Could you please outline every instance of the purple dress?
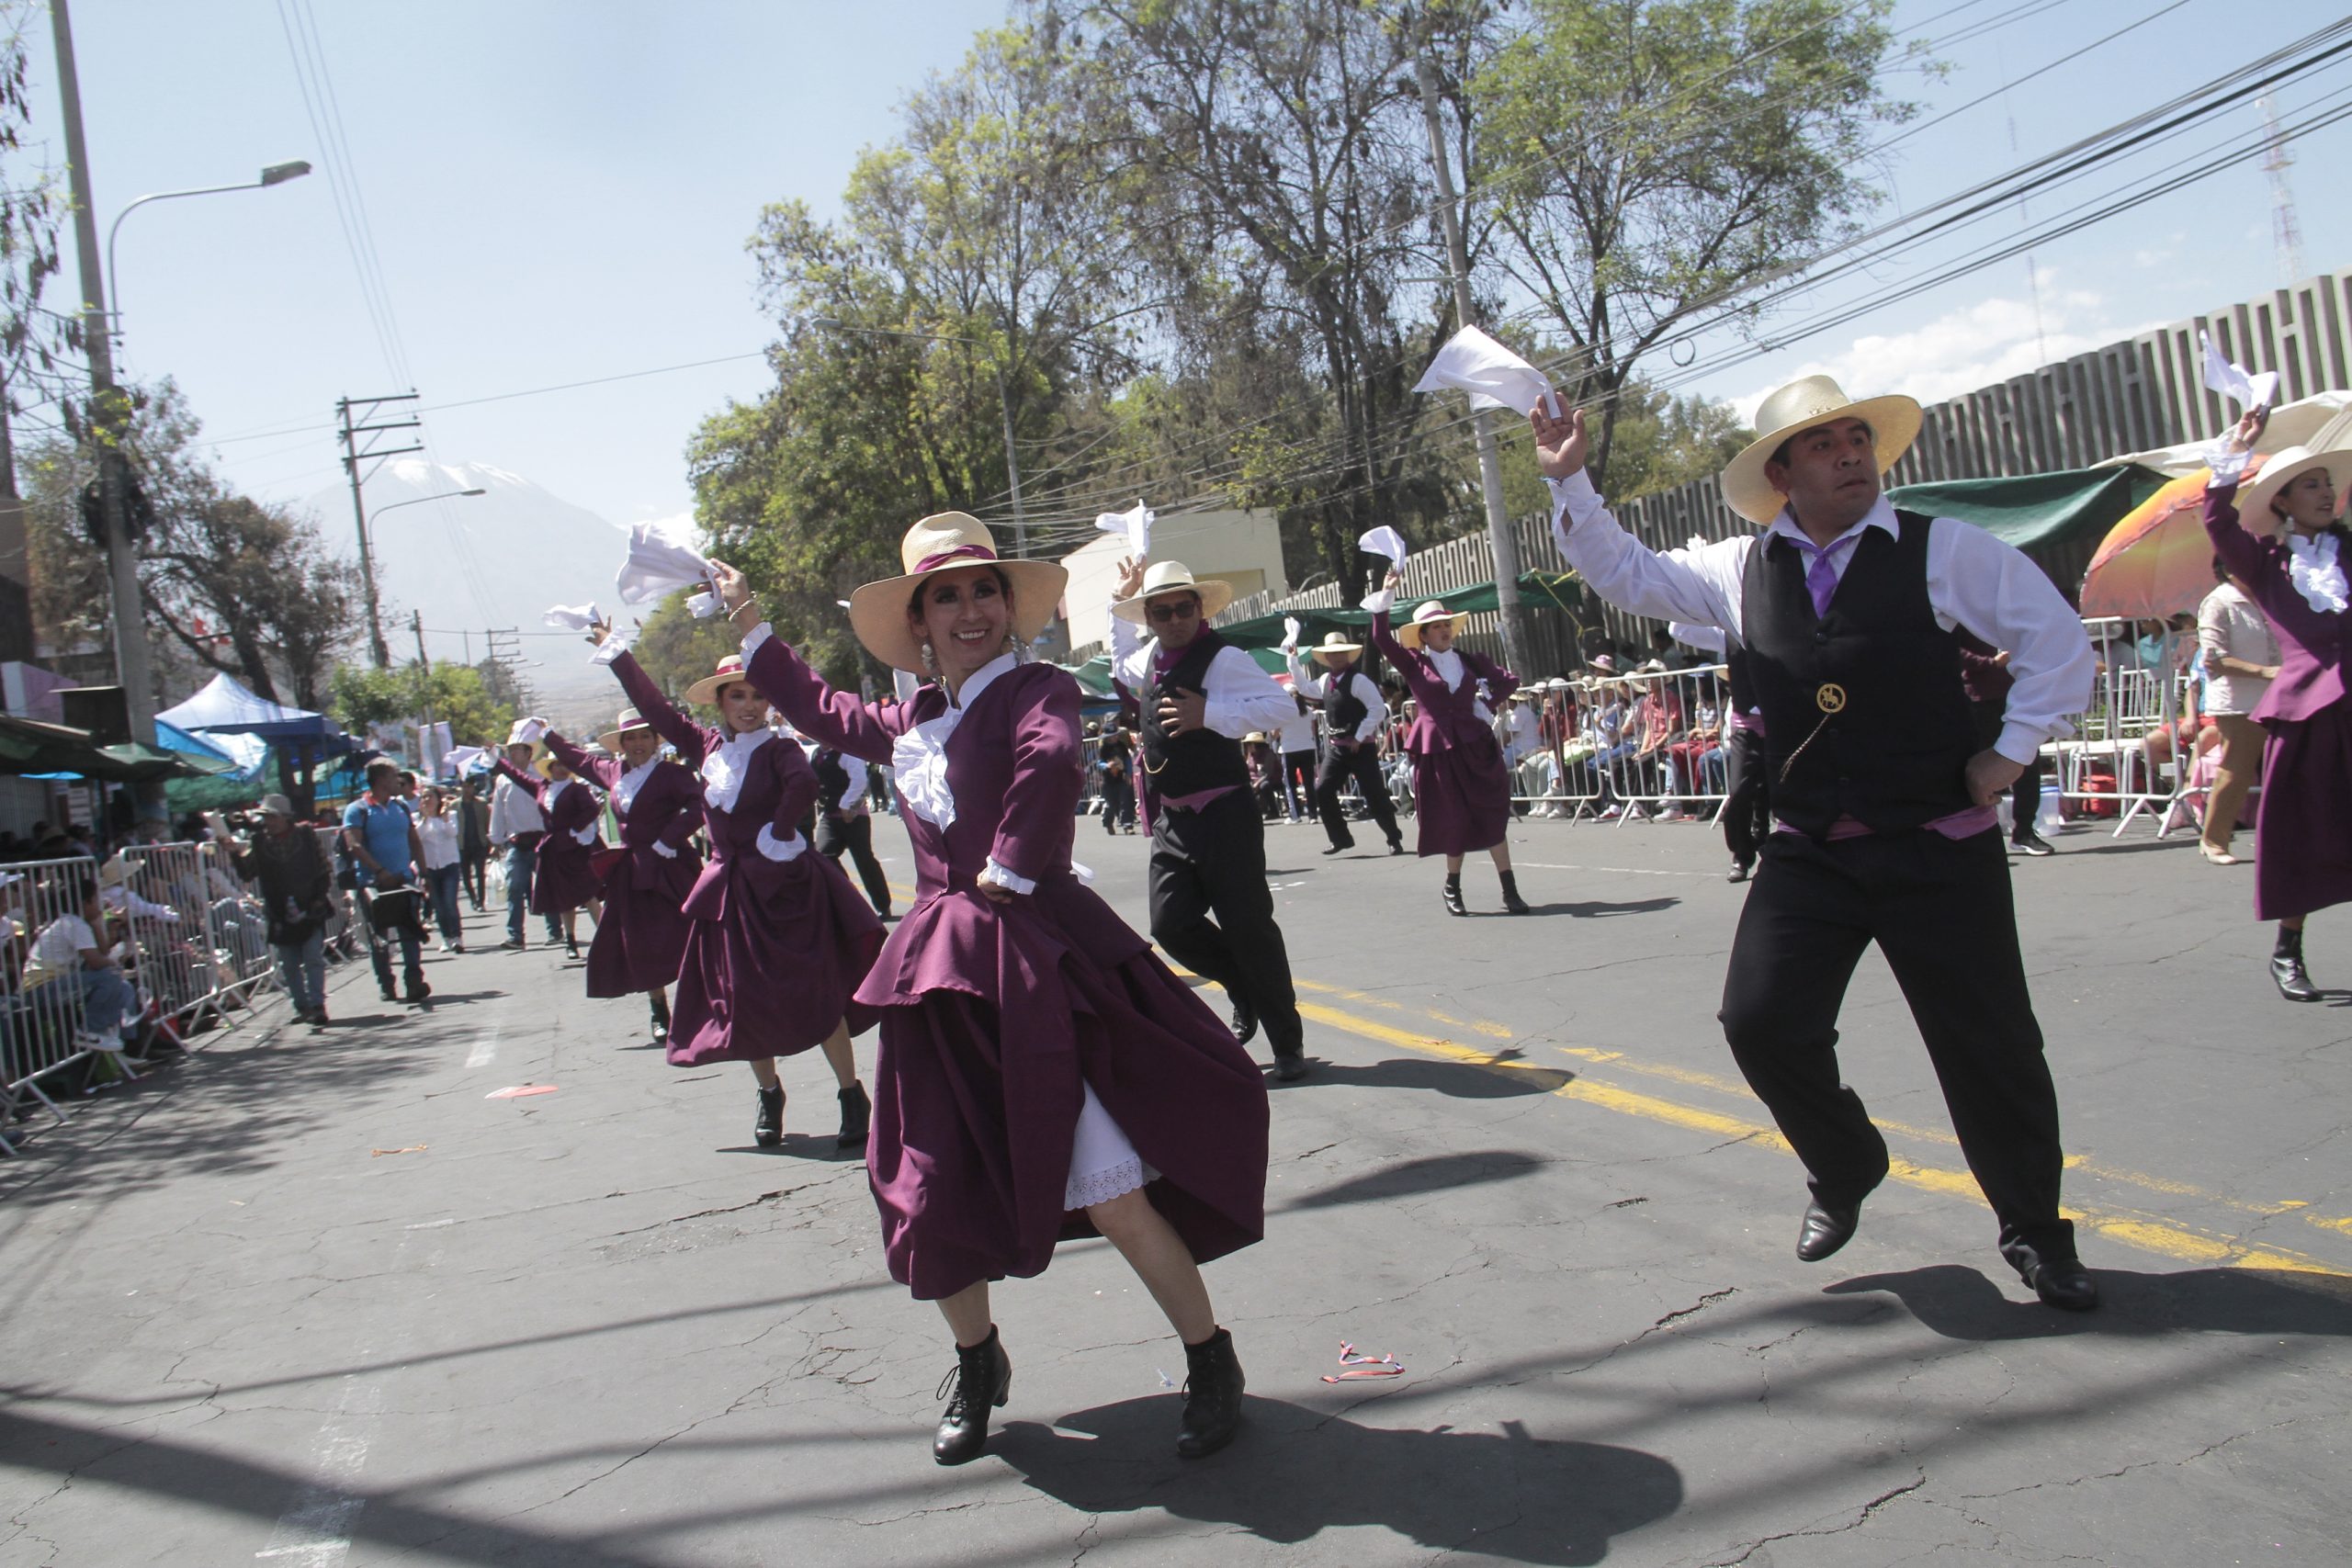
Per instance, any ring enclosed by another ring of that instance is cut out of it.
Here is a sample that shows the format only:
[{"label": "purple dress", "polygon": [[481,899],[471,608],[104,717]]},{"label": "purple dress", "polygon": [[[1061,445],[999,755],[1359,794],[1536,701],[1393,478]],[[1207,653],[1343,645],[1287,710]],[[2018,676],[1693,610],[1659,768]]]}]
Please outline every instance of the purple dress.
[{"label": "purple dress", "polygon": [[[2242,526],[2233,502],[2235,486],[2208,486],[2203,520],[2214,548],[2269,622],[2280,648],[2280,671],[2251,716],[2267,729],[2256,836],[2255,912],[2263,920],[2290,918],[2352,899],[2352,705],[2346,701],[2347,665],[2352,663],[2352,614],[2313,608],[2293,584],[2289,572],[2290,547],[2282,537],[2258,538]],[[2337,525],[2338,561],[2352,568],[2352,536]]]},{"label": "purple dress", "polygon": [[[691,923],[682,908],[702,868],[702,858],[690,841],[703,821],[700,783],[692,773],[667,759],[653,761],[632,794],[623,786],[628,770],[619,759],[594,757],[552,731],[545,738],[549,750],[572,772],[603,786],[620,826],[620,846],[602,852],[603,912],[587,955],[585,993],[592,998],[618,997],[666,987],[677,978]],[[656,843],[674,852],[666,858],[655,847]]]},{"label": "purple dress", "polygon": [[1413,763],[1418,854],[1454,856],[1487,850],[1504,841],[1510,820],[1511,779],[1489,722],[1476,716],[1477,682],[1485,680],[1488,705],[1498,705],[1520,685],[1516,676],[1483,655],[1456,649],[1464,669],[1460,686],[1449,688],[1426,652],[1406,648],[1393,637],[1385,611],[1374,614],[1372,638],[1408,685],[1418,707],[1403,743]]},{"label": "purple dress", "polygon": [[599,896],[599,881],[592,858],[605,847],[595,830],[584,845],[575,835],[580,830],[594,830],[603,812],[601,800],[586,782],[576,778],[556,794],[552,807],[548,798],[554,783],[514,767],[504,757],[499,757],[494,766],[537,800],[548,825],[546,836],[539,843],[530,887],[529,909],[538,915],[559,914],[582,908]]},{"label": "purple dress", "polygon": [[[917,896],[857,996],[882,1014],[868,1165],[891,1275],[920,1299],[940,1299],[978,1281],[1042,1273],[1059,1238],[1092,1234],[1082,1210],[1065,1209],[1080,1109],[1089,1088],[1153,1175],[1142,1190],[1203,1262],[1261,1238],[1269,1111],[1261,1074],[1220,1021],[1070,869],[1082,770],[1077,682],[1052,665],[1016,665],[977,694],[944,744],[944,778],[955,805],[944,829],[900,803],[918,872]],[[800,731],[875,764],[890,765],[899,738],[948,713],[946,693],[932,683],[907,703],[869,703],[832,691],[772,636],[752,654],[750,675]],[[976,890],[989,860],[1036,886],[1001,906]]]},{"label": "purple dress", "polygon": [[712,853],[682,906],[690,924],[678,974],[666,1059],[679,1066],[790,1055],[822,1043],[847,1018],[854,1033],[868,1024],[852,1007],[852,997],[881,947],[882,923],[835,863],[800,840],[801,852],[789,860],[774,860],[759,844],[763,829],[772,846],[794,840],[818,795],[816,774],[797,744],[764,731],[755,746],[695,723],[676,710],[628,654],[622,653],[611,667],[641,715],[701,775],[703,811]]}]

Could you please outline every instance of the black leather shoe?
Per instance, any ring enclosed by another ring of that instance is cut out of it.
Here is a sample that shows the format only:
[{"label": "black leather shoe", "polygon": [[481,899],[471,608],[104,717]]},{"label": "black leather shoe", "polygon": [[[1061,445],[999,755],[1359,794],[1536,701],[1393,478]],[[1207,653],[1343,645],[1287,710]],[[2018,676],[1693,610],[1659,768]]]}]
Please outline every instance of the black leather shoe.
[{"label": "black leather shoe", "polygon": [[1466,910],[1457,881],[1450,879],[1443,885],[1442,897],[1444,905],[1449,913],[1455,916],[1466,916]]},{"label": "black leather shoe", "polygon": [[1296,1081],[1306,1077],[1309,1066],[1302,1050],[1275,1053],[1275,1075],[1278,1080],[1287,1082]]},{"label": "black leather shoe", "polygon": [[1320,852],[1327,856],[1336,855],[1351,850],[1355,847],[1353,841],[1351,840],[1330,845]]},{"label": "black leather shoe", "polygon": [[863,1150],[868,1140],[871,1114],[871,1103],[863,1084],[854,1084],[838,1091],[841,1112],[841,1123],[836,1143],[836,1152],[845,1154]]},{"label": "black leather shoe", "polygon": [[1258,1017],[1248,1000],[1236,995],[1232,999],[1230,1026],[1238,1043],[1246,1044],[1257,1034],[1259,1027]]},{"label": "black leather shoe", "polygon": [[1517,888],[1514,873],[1504,872],[1500,878],[1503,901],[1506,910],[1512,915],[1523,915],[1532,913],[1532,908],[1523,900]]},{"label": "black leather shoe", "polygon": [[1752,862],[1735,857],[1726,874],[1726,882],[1733,884],[1740,884],[1748,880],[1752,872]]},{"label": "black leather shoe", "polygon": [[977,1347],[957,1347],[958,1362],[943,1382],[935,1397],[949,1398],[934,1435],[933,1458],[940,1465],[957,1465],[975,1460],[985,1450],[991,1409],[1003,1406],[1009,1396],[1011,1364],[1002,1349],[997,1329],[992,1325],[989,1338]]},{"label": "black leather shoe", "polygon": [[2054,847],[2034,831],[2029,830],[2013,836],[2012,844],[2019,852],[2029,856],[2037,858],[2055,855]]},{"label": "black leather shoe", "polygon": [[2320,992],[2311,980],[2300,956],[2274,955],[2270,962],[2271,974],[2282,997],[2291,1001],[2312,1002],[2320,999]]},{"label": "black leather shoe", "polygon": [[772,1089],[763,1088],[757,1090],[758,1105],[754,1131],[755,1143],[762,1147],[777,1146],[783,1140],[782,1125],[786,1097],[782,1087]]},{"label": "black leather shoe", "polygon": [[2086,1312],[2097,1309],[2099,1300],[2097,1285],[2078,1258],[2043,1260],[2034,1247],[2018,1242],[2003,1246],[2003,1254],[2043,1303],[2064,1311]]},{"label": "black leather shoe", "polygon": [[665,1001],[656,993],[650,1003],[651,1040],[656,1043],[666,1043],[670,1034],[670,1012]]},{"label": "black leather shoe", "polygon": [[431,994],[431,988],[420,974],[406,977],[404,1000],[410,1004],[423,1003]]},{"label": "black leather shoe", "polygon": [[1234,1351],[1229,1332],[1220,1327],[1209,1339],[1197,1346],[1185,1346],[1188,1370],[1177,1449],[1180,1458],[1203,1458],[1227,1446],[1238,1432],[1246,1379]]},{"label": "black leather shoe", "polygon": [[1402,838],[1388,840],[1388,854],[1393,857],[1405,855],[1406,850]]},{"label": "black leather shoe", "polygon": [[1831,1257],[1849,1242],[1859,1226],[1859,1205],[1846,1208],[1831,1208],[1815,1201],[1809,1203],[1803,1219],[1796,1252],[1801,1261],[1817,1262]]}]

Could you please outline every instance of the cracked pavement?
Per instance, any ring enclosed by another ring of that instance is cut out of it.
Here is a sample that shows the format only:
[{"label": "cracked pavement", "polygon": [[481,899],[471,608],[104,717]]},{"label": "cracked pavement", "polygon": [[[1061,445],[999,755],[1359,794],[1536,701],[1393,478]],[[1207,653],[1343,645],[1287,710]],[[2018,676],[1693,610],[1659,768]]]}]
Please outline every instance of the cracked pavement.
[{"label": "cracked pavement", "polygon": [[[949,1348],[935,1313],[888,1281],[861,1170],[831,1158],[832,1087],[814,1054],[789,1062],[786,1145],[753,1148],[747,1069],[671,1071],[642,1038],[640,1004],[583,1000],[579,972],[546,950],[435,959],[429,1011],[376,1005],[363,970],[338,970],[332,1031],[283,1030],[277,1003],[146,1083],[86,1102],[0,1168],[0,1563],[55,1568],[152,1564],[1159,1564],[1617,1563],[1711,1568],[1912,1563],[2340,1564],[2352,1558],[2346,1373],[2352,1371],[2352,1010],[2276,1001],[2243,876],[2201,865],[2191,841],[2070,835],[2054,859],[2016,864],[2028,956],[2068,1127],[2069,1198],[2097,1218],[2082,1242],[2109,1304],[2086,1319],[2041,1309],[2000,1262],[1985,1211],[1941,1179],[1883,1188],[1846,1251],[1814,1268],[1792,1258],[1803,1177],[1744,1097],[1713,1016],[1739,900],[1708,829],[1524,825],[1512,840],[1536,918],[1443,917],[1432,867],[1373,856],[1323,861],[1314,828],[1270,829],[1269,859],[1319,1072],[1274,1090],[1268,1239],[1206,1271],[1250,1379],[1250,1428],[1228,1454],[1186,1465],[1171,1453],[1183,1354],[1138,1282],[1100,1242],[1066,1246],[1045,1278],[1001,1287],[996,1312],[1018,1374],[985,1460],[941,1471],[926,1449]],[[1960,1167],[1923,1051],[1883,963],[1869,957],[1848,1004],[1842,1059],[1900,1155],[1934,1173]],[[1142,924],[1142,842],[1093,843],[1080,848],[1121,913]],[[2309,943],[2320,982],[2352,986],[2352,919],[2318,916]],[[1340,1339],[1405,1363],[1396,1378],[1326,1383]],[[1464,877],[1474,911],[1494,896],[1483,863]],[[876,836],[903,882],[903,841],[887,820]],[[490,1090],[528,1082],[558,1093],[495,1102]]]}]

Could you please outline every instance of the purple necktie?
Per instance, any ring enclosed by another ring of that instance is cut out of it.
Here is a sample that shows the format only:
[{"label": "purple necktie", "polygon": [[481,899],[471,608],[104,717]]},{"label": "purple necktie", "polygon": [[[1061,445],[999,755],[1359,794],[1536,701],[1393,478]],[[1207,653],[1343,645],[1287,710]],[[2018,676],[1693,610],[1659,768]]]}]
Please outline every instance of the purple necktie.
[{"label": "purple necktie", "polygon": [[1834,553],[1855,543],[1853,536],[1835,540],[1827,547],[1817,547],[1804,540],[1794,541],[1813,558],[1805,581],[1817,618],[1825,615],[1838,581],[1838,577],[1833,560]]}]

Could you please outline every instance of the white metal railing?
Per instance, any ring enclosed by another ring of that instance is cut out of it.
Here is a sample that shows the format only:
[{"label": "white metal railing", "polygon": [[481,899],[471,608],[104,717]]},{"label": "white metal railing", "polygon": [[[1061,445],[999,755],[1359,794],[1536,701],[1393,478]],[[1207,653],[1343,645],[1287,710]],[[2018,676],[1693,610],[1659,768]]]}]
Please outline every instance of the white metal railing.
[{"label": "white metal railing", "polygon": [[[42,1111],[62,1124],[64,1113],[43,1082],[85,1066],[94,1076],[135,1077],[135,1070],[112,1053],[93,1049],[85,1027],[87,1011],[78,952],[79,936],[57,930],[62,920],[82,917],[86,896],[97,886],[98,866],[87,856],[0,865],[0,1152],[15,1153],[11,1135],[22,1115]],[[92,932],[101,945],[113,945],[107,931]]]}]

